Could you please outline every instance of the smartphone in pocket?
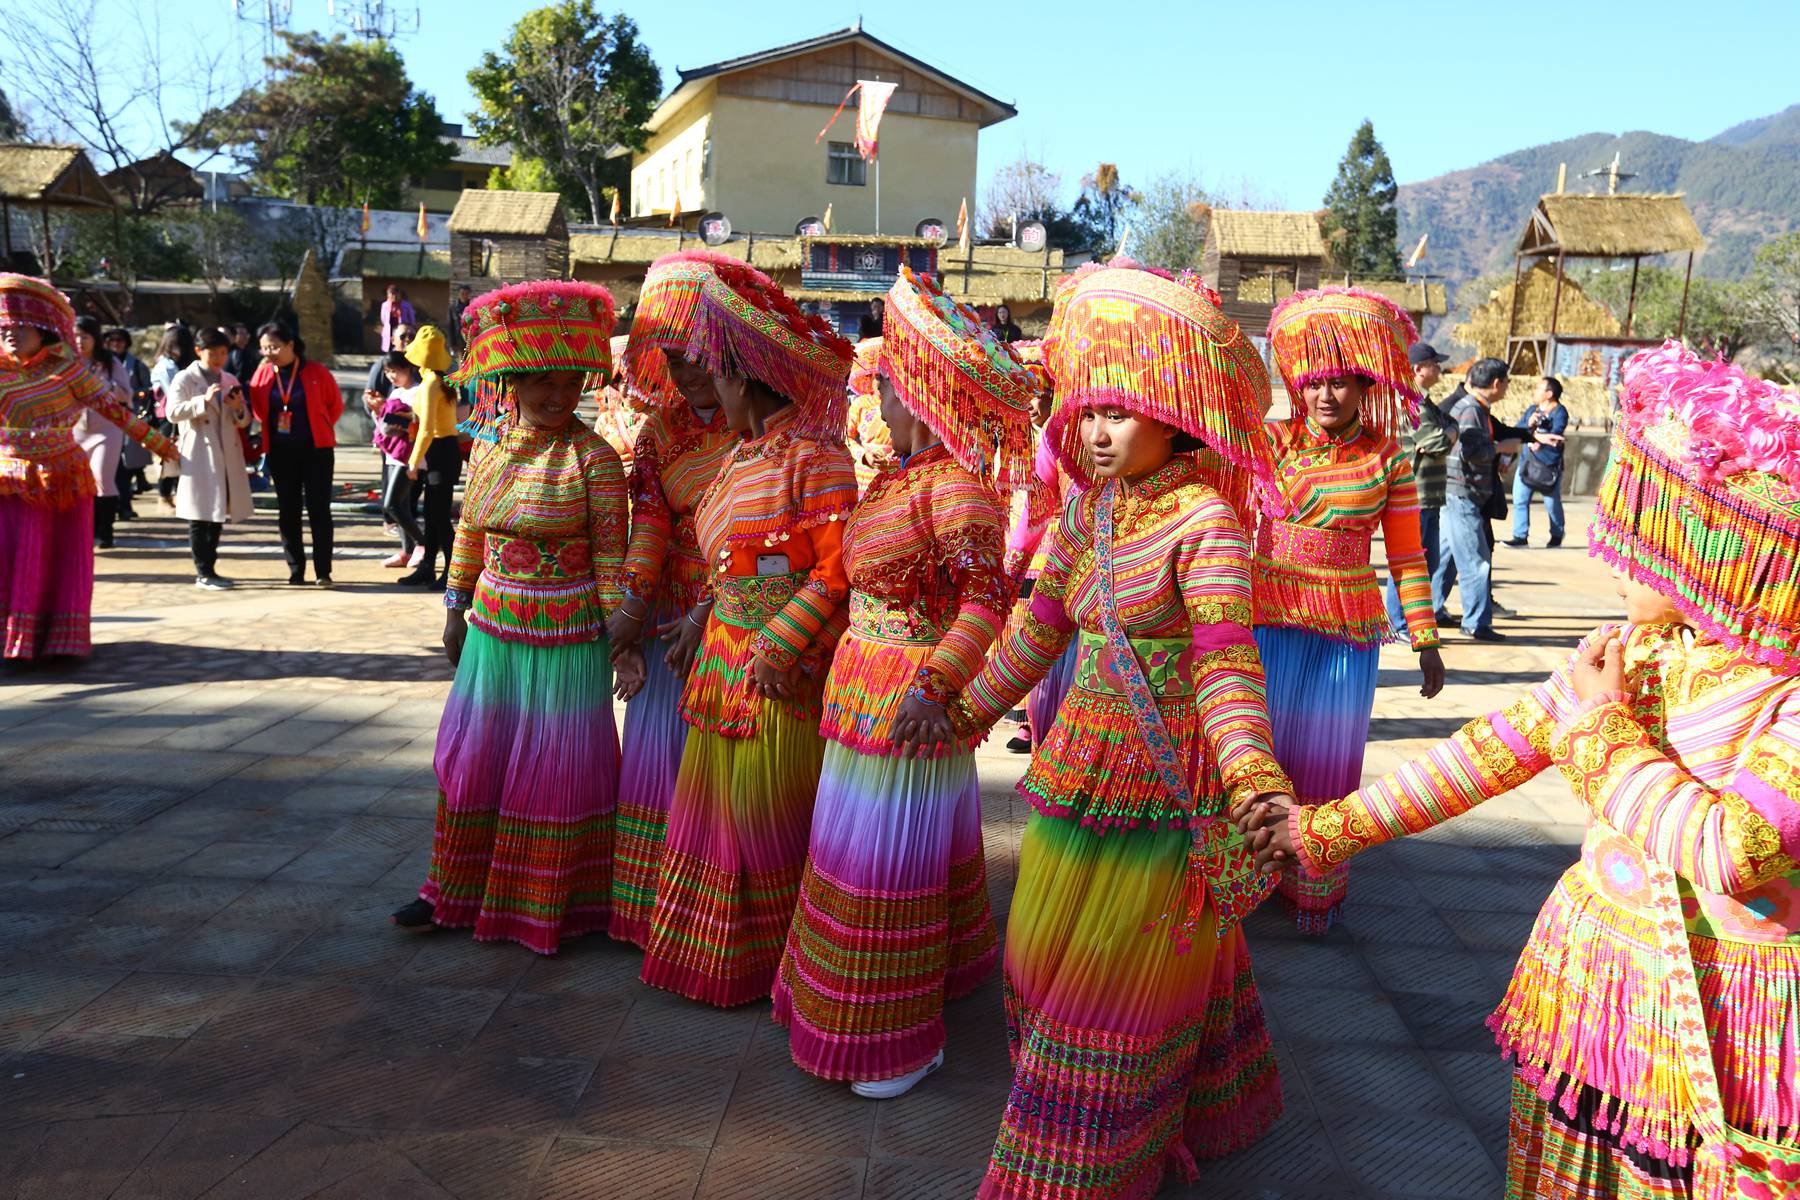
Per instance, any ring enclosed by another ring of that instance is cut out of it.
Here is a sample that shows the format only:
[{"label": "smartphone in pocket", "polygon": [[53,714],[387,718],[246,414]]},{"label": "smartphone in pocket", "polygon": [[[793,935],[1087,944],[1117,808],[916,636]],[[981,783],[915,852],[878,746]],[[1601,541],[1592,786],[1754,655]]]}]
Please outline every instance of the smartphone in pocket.
[{"label": "smartphone in pocket", "polygon": [[758,554],[756,562],[756,568],[758,576],[768,576],[785,575],[790,573],[789,559],[786,554],[778,553],[774,554]]}]

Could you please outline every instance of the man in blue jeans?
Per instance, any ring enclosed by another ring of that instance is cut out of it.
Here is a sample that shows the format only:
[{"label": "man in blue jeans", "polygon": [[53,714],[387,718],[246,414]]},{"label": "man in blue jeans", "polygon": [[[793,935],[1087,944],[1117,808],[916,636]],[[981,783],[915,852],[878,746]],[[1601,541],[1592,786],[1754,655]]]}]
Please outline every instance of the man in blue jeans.
[{"label": "man in blue jeans", "polygon": [[1523,450],[1513,485],[1512,500],[1514,511],[1512,537],[1504,544],[1514,547],[1528,546],[1530,503],[1535,491],[1528,482],[1531,466],[1541,477],[1550,476],[1555,482],[1541,493],[1549,524],[1548,548],[1560,547],[1564,539],[1565,525],[1562,497],[1563,467],[1563,441],[1569,418],[1567,408],[1561,403],[1562,385],[1559,379],[1546,376],[1541,382],[1533,408],[1527,415],[1523,426],[1532,433],[1549,435],[1550,442],[1531,445]]},{"label": "man in blue jeans", "polygon": [[1433,571],[1434,597],[1439,606],[1447,601],[1448,573],[1452,570],[1462,598],[1461,632],[1475,640],[1497,642],[1507,639],[1492,627],[1491,569],[1492,543],[1486,513],[1494,497],[1499,479],[1494,465],[1498,452],[1488,414],[1491,405],[1504,397],[1509,382],[1507,365],[1497,358],[1481,358],[1471,367],[1465,383],[1465,393],[1449,414],[1459,431],[1446,463],[1446,499],[1441,513],[1439,561]]},{"label": "man in blue jeans", "polygon": [[[1448,359],[1428,343],[1418,342],[1408,349],[1414,376],[1414,387],[1423,397],[1417,427],[1402,439],[1402,448],[1412,460],[1418,497],[1420,533],[1428,573],[1435,577],[1439,558],[1440,512],[1445,500],[1447,456],[1458,438],[1455,423],[1427,397],[1428,392],[1442,378],[1441,364]],[[1386,608],[1397,637],[1405,640],[1408,634],[1395,583],[1390,574],[1385,591]],[[1434,585],[1433,602],[1435,612],[1442,613],[1444,597]]]}]

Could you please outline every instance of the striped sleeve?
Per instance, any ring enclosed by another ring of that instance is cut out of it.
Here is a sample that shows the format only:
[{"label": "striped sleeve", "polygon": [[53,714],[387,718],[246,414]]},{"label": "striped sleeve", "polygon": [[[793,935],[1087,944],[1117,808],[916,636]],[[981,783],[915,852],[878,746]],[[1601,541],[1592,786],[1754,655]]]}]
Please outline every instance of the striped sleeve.
[{"label": "striped sleeve", "polygon": [[983,668],[949,707],[950,717],[963,737],[987,730],[1045,676],[1073,638],[1076,626],[1064,607],[1070,571],[1079,552],[1090,540],[1073,531],[1073,518],[1080,502],[1079,498],[1067,508],[1063,520],[1051,534],[1046,565],[1035,586],[1023,619],[999,642]]},{"label": "striped sleeve", "polygon": [[1421,539],[1418,497],[1413,468],[1407,456],[1390,445],[1386,498],[1381,520],[1390,573],[1394,579],[1412,647],[1416,651],[1438,647],[1439,641],[1430,578]]}]

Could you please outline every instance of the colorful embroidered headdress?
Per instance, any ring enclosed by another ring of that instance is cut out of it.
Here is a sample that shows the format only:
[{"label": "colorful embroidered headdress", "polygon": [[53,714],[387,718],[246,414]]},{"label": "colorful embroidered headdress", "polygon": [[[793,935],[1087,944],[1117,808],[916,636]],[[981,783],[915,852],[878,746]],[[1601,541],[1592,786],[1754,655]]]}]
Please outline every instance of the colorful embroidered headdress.
[{"label": "colorful embroidered headdress", "polygon": [[661,256],[650,265],[633,312],[628,342],[622,361],[627,388],[638,402],[650,405],[669,403],[682,398],[669,375],[663,349],[685,353],[704,279],[721,273],[738,287],[776,290],[774,282],[744,261],[708,250],[688,250]]},{"label": "colorful embroidered headdress", "polygon": [[0,273],[0,324],[22,325],[53,333],[66,345],[73,347],[75,332],[75,315],[69,299],[46,280],[16,273]]},{"label": "colorful embroidered headdress", "polygon": [[1030,476],[1032,455],[1030,404],[1036,385],[1029,372],[1005,343],[998,341],[975,312],[948,296],[936,283],[904,266],[886,299],[879,369],[909,413],[922,420],[962,467],[1008,491],[1024,485]]},{"label": "colorful embroidered headdress", "polygon": [[880,361],[883,339],[878,336],[863,338],[854,345],[853,361],[846,386],[851,394],[861,396],[877,395]]},{"label": "colorful embroidered headdress", "polygon": [[510,375],[549,371],[578,371],[604,375],[610,367],[610,334],[615,321],[614,302],[605,287],[567,280],[538,280],[505,286],[472,299],[463,315],[463,330],[467,348],[450,382],[477,385],[471,416],[458,427],[481,444],[496,442],[502,414],[504,380]]},{"label": "colorful embroidered headdress", "polygon": [[1301,389],[1312,381],[1355,374],[1370,384],[1359,415],[1362,425],[1381,437],[1397,436],[1403,412],[1409,429],[1418,416],[1421,395],[1414,389],[1409,350],[1418,335],[1410,316],[1385,297],[1354,288],[1332,287],[1295,293],[1275,308],[1267,330],[1273,359],[1298,412]]},{"label": "colorful embroidered headdress", "polygon": [[1045,343],[1041,338],[1011,342],[1009,348],[1032,376],[1034,389],[1041,394],[1047,395],[1052,392],[1053,386],[1046,361]]},{"label": "colorful embroidered headdress", "polygon": [[1046,339],[1046,360],[1054,385],[1056,406],[1044,434],[1064,468],[1082,485],[1091,482],[1081,451],[1078,415],[1084,405],[1113,405],[1183,431],[1203,441],[1221,460],[1225,469],[1214,472],[1220,491],[1245,521],[1254,520],[1254,494],[1279,507],[1272,449],[1262,425],[1271,400],[1267,373],[1257,347],[1220,308],[1218,295],[1190,272],[1178,278],[1122,258],[1104,266],[1090,265],[1070,276],[1059,291]]},{"label": "colorful embroidered headdress", "polygon": [[843,441],[847,411],[847,380],[853,355],[852,346],[817,316],[803,313],[778,285],[763,286],[753,280],[712,271],[702,280],[685,354],[717,375],[750,377],[792,402],[798,408],[795,431],[822,441]]},{"label": "colorful embroidered headdress", "polygon": [[1800,671],[1800,397],[1724,362],[1705,360],[1675,341],[1634,356],[1623,371],[1620,420],[1612,460],[1601,485],[1590,537],[1591,552],[1668,597],[1697,627],[1759,661],[1786,671]]}]

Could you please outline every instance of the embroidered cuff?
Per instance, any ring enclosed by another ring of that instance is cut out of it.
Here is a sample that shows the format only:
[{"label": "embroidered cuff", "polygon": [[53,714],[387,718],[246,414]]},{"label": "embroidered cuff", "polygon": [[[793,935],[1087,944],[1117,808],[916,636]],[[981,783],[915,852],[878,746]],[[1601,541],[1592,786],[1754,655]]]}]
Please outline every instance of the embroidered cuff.
[{"label": "embroidered cuff", "polygon": [[457,611],[467,611],[472,607],[473,599],[473,592],[451,588],[446,590],[444,597],[444,605],[447,609]]}]

